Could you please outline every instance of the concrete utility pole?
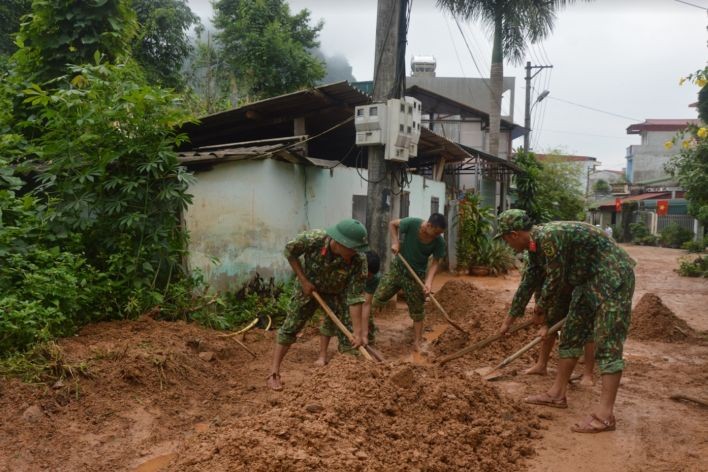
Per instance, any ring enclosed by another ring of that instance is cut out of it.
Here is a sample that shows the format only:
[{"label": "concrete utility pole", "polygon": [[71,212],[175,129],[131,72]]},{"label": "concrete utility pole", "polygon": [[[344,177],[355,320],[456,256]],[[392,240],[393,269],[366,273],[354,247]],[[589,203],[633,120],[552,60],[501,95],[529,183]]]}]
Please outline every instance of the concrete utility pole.
[{"label": "concrete utility pole", "polygon": [[[374,84],[373,99],[377,102],[384,102],[390,98],[399,98],[403,95],[405,87],[405,46],[406,38],[402,36],[401,29],[405,27],[405,19],[408,0],[378,0],[376,39],[374,71]],[[402,165],[384,159],[384,145],[368,147],[368,169],[367,218],[366,224],[369,234],[370,247],[379,254],[383,267],[387,267],[390,257],[388,230],[388,224],[392,217],[391,211],[394,196],[400,192],[400,188],[393,188],[392,171],[399,169]]]},{"label": "concrete utility pole", "polygon": [[[542,69],[554,67],[552,65],[546,66],[532,66],[530,62],[527,62],[525,67],[526,71],[525,82],[526,82],[525,95],[525,110],[524,127],[528,130],[524,136],[524,151],[529,152],[530,140],[531,112],[530,90],[531,88],[531,81]],[[540,101],[548,95],[547,91],[543,91],[534,103]],[[532,76],[531,69],[538,69]]]}]

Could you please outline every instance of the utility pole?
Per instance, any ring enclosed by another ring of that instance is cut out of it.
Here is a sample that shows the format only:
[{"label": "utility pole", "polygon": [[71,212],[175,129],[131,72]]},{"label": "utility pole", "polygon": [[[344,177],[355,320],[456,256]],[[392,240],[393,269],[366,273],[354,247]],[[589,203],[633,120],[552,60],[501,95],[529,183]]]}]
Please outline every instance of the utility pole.
[{"label": "utility pole", "polygon": [[[405,32],[405,22],[408,0],[378,0],[374,71],[374,80],[373,101],[384,102],[390,98],[401,98],[405,89],[405,47],[406,43]],[[393,199],[402,189],[393,187],[392,172],[401,168],[401,164],[385,160],[384,155],[385,147],[382,145],[368,146],[368,157],[367,226],[371,249],[378,253],[382,262],[382,267],[387,267],[390,257],[388,230],[388,224],[392,217],[391,211]]]},{"label": "utility pole", "polygon": [[[530,142],[531,111],[530,91],[531,87],[531,81],[542,69],[554,67],[552,65],[546,66],[532,66],[530,62],[527,61],[525,69],[526,69],[526,73],[525,80],[526,84],[525,93],[525,110],[524,127],[528,130],[524,136],[524,151],[529,152]],[[538,69],[532,76],[531,69]]]}]

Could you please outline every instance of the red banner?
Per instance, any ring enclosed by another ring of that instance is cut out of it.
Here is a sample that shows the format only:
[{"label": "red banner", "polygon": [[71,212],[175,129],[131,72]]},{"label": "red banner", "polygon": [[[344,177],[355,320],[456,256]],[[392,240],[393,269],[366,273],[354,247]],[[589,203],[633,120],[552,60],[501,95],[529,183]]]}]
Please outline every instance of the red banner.
[{"label": "red banner", "polygon": [[622,205],[622,199],[620,198],[616,198],[615,201],[615,212],[619,213],[620,211],[621,213]]},{"label": "red banner", "polygon": [[657,207],[656,212],[658,216],[664,216],[668,214],[669,201],[667,200],[658,200],[657,203]]}]

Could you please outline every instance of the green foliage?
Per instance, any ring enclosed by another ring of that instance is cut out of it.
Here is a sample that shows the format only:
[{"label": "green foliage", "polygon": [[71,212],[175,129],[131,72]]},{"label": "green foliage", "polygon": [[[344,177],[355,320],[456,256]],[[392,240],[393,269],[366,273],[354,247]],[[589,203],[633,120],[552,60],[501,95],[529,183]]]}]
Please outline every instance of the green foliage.
[{"label": "green foliage", "polygon": [[654,246],[657,244],[658,238],[651,234],[645,223],[641,222],[631,223],[629,227],[631,235],[631,242],[638,245]]},{"label": "green foliage", "polygon": [[703,239],[698,241],[692,240],[684,242],[681,246],[682,249],[686,250],[691,253],[701,253],[705,251],[706,247],[708,247],[708,237],[704,237]]},{"label": "green foliage", "polygon": [[65,74],[68,64],[79,64],[90,63],[97,52],[105,55],[109,61],[124,61],[130,55],[130,45],[137,31],[137,24],[134,12],[130,9],[128,0],[33,0],[29,21],[23,24],[16,38],[20,48],[14,55],[20,74],[28,81],[41,83]]},{"label": "green foliage", "polygon": [[679,267],[677,271],[681,276],[694,277],[701,277],[708,278],[708,255],[704,255],[691,260],[687,259],[681,260]]},{"label": "green foliage", "polygon": [[182,89],[185,84],[181,70],[186,59],[193,50],[188,35],[190,28],[200,25],[200,19],[192,11],[185,0],[132,0],[132,6],[137,15],[137,19],[140,25],[139,35],[133,47],[133,57],[144,69],[148,82],[176,89]]},{"label": "green foliage", "polygon": [[459,266],[468,268],[475,265],[483,265],[487,262],[486,256],[490,242],[490,234],[493,228],[492,223],[494,216],[492,209],[481,205],[481,200],[479,195],[467,192],[464,197],[459,203],[459,209],[456,223],[459,227],[458,231],[457,254]]},{"label": "green foliage", "polygon": [[498,240],[490,240],[484,252],[481,256],[479,264],[488,267],[491,275],[495,275],[504,274],[516,267],[516,262],[517,260],[511,247],[502,241]]},{"label": "green foliage", "polygon": [[0,4],[0,55],[9,55],[15,52],[17,48],[14,42],[14,35],[19,31],[20,27],[21,17],[30,12],[31,6],[31,0],[3,0]]},{"label": "green foliage", "polygon": [[614,239],[618,242],[625,242],[625,240],[621,238],[623,237],[622,230],[622,226],[618,224],[613,224],[615,225],[610,225],[612,229],[613,239]]},{"label": "green foliage", "polygon": [[222,47],[221,52],[238,88],[240,97],[247,97],[254,100],[291,92],[300,88],[312,86],[325,75],[324,64],[308,51],[318,46],[317,36],[322,28],[322,21],[313,26],[309,26],[310,12],[305,9],[292,16],[288,5],[284,0],[217,0],[214,4],[215,14],[214,23],[219,31],[218,39]]},{"label": "green foliage", "polygon": [[524,172],[514,176],[517,192],[516,207],[525,210],[534,224],[549,220],[538,203],[539,189],[543,167],[538,161],[533,153],[525,153],[521,148],[515,153],[514,163],[521,168]]},{"label": "green foliage", "polygon": [[674,248],[679,248],[686,242],[694,238],[694,232],[680,226],[676,223],[672,223],[660,231],[660,241],[662,245]]},{"label": "green foliage", "polygon": [[204,32],[199,31],[197,36],[193,53],[185,65],[188,84],[193,92],[189,104],[194,113],[198,116],[215,113],[233,107],[230,98],[231,87],[230,74],[219,45],[213,41],[212,33],[208,31]]},{"label": "green foliage", "polygon": [[608,182],[603,179],[598,179],[593,185],[592,189],[594,194],[599,195],[607,195],[611,193],[611,188]]}]

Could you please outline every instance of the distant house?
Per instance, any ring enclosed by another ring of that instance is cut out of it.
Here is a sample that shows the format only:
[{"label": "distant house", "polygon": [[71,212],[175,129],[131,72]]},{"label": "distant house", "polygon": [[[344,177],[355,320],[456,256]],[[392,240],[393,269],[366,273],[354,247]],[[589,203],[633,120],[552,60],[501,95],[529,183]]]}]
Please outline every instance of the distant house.
[{"label": "distant house", "polygon": [[[282,255],[284,244],[301,230],[328,227],[343,218],[354,217],[366,222],[367,168],[367,149],[355,147],[354,106],[371,103],[371,98],[344,81],[261,101],[202,118],[200,123],[186,126],[183,131],[189,135],[190,143],[180,150],[180,160],[194,172],[197,181],[189,187],[194,200],[183,216],[190,237],[189,267],[203,271],[211,287],[218,289],[237,288],[257,272],[264,276],[282,279],[291,273],[288,263]],[[446,164],[459,164],[473,156],[462,147],[427,129],[422,129],[417,156],[408,162],[408,182],[392,211],[396,217],[412,216],[427,217],[432,212],[445,212],[449,197],[444,180]]]},{"label": "distant house", "polygon": [[626,156],[627,164],[627,181],[633,185],[646,185],[654,187],[669,188],[678,186],[665,170],[664,166],[676,152],[676,148],[667,149],[664,144],[670,140],[680,131],[684,129],[690,124],[699,124],[699,119],[648,119],[643,122],[630,125],[627,129],[627,134],[635,134],[641,136],[641,143],[637,145],[632,145],[627,148]]},{"label": "distant house", "polygon": [[541,162],[548,161],[560,162],[567,163],[578,169],[577,189],[584,195],[588,195],[592,194],[590,180],[597,166],[602,164],[594,157],[586,156],[553,154],[549,155],[545,154],[536,154],[536,158]]}]

